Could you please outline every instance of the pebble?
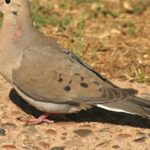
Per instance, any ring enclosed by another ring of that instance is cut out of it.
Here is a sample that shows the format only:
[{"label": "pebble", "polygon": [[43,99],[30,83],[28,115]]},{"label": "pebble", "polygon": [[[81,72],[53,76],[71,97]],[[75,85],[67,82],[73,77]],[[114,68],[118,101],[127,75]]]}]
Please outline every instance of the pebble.
[{"label": "pebble", "polygon": [[65,147],[63,146],[59,146],[61,147],[54,147],[49,150],[65,150]]},{"label": "pebble", "polygon": [[92,134],[93,132],[89,129],[77,129],[79,130],[74,130],[74,133],[80,136],[81,137],[86,137]]},{"label": "pebble", "polygon": [[0,136],[5,136],[6,134],[6,133],[5,129],[1,128],[0,129]]}]

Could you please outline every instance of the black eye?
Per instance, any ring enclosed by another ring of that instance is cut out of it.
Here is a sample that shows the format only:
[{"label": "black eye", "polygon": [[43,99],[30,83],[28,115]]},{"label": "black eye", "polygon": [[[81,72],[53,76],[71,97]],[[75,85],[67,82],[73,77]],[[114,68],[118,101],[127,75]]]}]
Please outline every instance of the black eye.
[{"label": "black eye", "polygon": [[6,5],[7,4],[11,3],[11,0],[5,0]]}]

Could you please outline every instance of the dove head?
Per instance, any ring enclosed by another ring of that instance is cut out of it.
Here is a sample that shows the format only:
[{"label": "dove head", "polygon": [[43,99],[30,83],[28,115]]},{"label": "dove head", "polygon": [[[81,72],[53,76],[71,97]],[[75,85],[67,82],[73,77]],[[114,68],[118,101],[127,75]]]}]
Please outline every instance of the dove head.
[{"label": "dove head", "polygon": [[21,16],[26,15],[24,14],[28,15],[30,14],[29,7],[29,0],[0,0],[0,10],[4,15],[8,15]]},{"label": "dove head", "polygon": [[23,29],[21,30],[29,30],[27,29],[32,28],[32,21],[30,9],[29,0],[0,0],[0,11],[3,13],[4,17],[4,21],[6,20],[10,22],[17,22],[15,23]]},{"label": "dove head", "polygon": [[5,16],[10,15],[14,16],[18,16],[17,15],[21,6],[20,5],[20,4],[13,2],[16,0],[1,0],[0,3],[0,10],[3,14]]},{"label": "dove head", "polygon": [[31,15],[30,11],[29,0],[0,0],[0,10],[3,14],[3,23],[0,31],[2,32],[0,34],[5,34],[0,38],[5,37],[5,38],[7,37],[11,38],[13,35],[13,39],[15,39],[15,41],[21,38],[21,37],[26,35],[31,32],[33,27]]}]

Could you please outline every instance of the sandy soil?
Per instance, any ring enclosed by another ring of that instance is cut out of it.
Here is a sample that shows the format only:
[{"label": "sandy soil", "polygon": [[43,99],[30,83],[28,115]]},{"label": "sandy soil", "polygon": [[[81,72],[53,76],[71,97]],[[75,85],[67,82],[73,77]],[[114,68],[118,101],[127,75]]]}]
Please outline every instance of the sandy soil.
[{"label": "sandy soil", "polygon": [[[30,106],[18,96],[8,83],[0,76],[0,97],[1,101],[0,106],[0,149],[3,150],[109,150],[113,149],[122,150],[149,150],[150,144],[150,121],[141,117],[117,113],[110,112],[100,109],[94,108],[88,111],[81,112],[77,114],[66,115],[62,116],[57,116],[53,117],[56,123],[52,124],[43,123],[35,126],[26,126],[21,120],[29,118],[33,115],[36,117],[40,115],[41,113]],[[125,87],[129,87],[138,88],[142,92],[150,92],[150,88],[143,84],[133,84],[124,82],[118,81],[113,81],[117,84]]]}]

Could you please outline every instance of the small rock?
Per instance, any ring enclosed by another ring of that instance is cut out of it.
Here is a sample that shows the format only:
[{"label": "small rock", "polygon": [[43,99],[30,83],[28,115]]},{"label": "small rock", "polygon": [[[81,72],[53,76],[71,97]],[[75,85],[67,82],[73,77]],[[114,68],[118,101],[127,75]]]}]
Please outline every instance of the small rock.
[{"label": "small rock", "polygon": [[5,136],[6,135],[6,131],[4,129],[0,128],[0,136]]},{"label": "small rock", "polygon": [[16,124],[7,122],[7,123],[2,124],[2,127],[4,127],[8,129],[16,129],[17,128]]},{"label": "small rock", "polygon": [[49,149],[50,148],[50,144],[45,142],[40,142],[39,144],[45,149]]},{"label": "small rock", "polygon": [[16,149],[16,146],[11,144],[5,144],[7,145],[3,145],[2,148],[8,150]]},{"label": "small rock", "polygon": [[108,146],[108,144],[109,146],[111,141],[106,141],[99,143],[96,147],[96,148],[99,147],[103,147],[103,148]]},{"label": "small rock", "polygon": [[126,11],[131,12],[133,11],[133,8],[129,2],[125,1],[123,4],[123,8],[124,7]]},{"label": "small rock", "polygon": [[85,124],[78,127],[86,128],[90,128],[92,126],[88,124]]},{"label": "small rock", "polygon": [[42,150],[38,147],[34,146],[30,146],[30,149],[33,150]]},{"label": "small rock", "polygon": [[62,139],[60,140],[66,140],[66,137],[64,136],[60,138]]},{"label": "small rock", "polygon": [[121,148],[117,145],[113,145],[112,148],[117,149]]},{"label": "small rock", "polygon": [[65,142],[65,146],[66,145],[73,147],[74,146],[75,147],[79,147],[77,148],[82,147],[83,147],[83,143],[79,138],[75,139],[77,138],[73,139],[72,139]]},{"label": "small rock", "polygon": [[54,147],[49,150],[65,150],[65,147],[63,146],[59,146],[61,147]]},{"label": "small rock", "polygon": [[145,142],[146,138],[147,137],[143,136],[142,137],[135,139],[134,142]]},{"label": "small rock", "polygon": [[130,138],[132,136],[129,134],[119,134],[117,135],[121,138]]},{"label": "small rock", "polygon": [[141,132],[139,132],[138,131],[137,136],[145,136],[145,133]]},{"label": "small rock", "polygon": [[89,129],[77,129],[79,130],[74,130],[74,133],[80,136],[81,137],[86,137],[92,134],[93,132]]},{"label": "small rock", "polygon": [[67,132],[63,132],[65,133],[62,133],[62,135],[67,136]]},{"label": "small rock", "polygon": [[110,128],[104,128],[99,131],[100,133],[103,132],[109,132],[110,130]]},{"label": "small rock", "polygon": [[57,132],[56,131],[52,129],[48,129],[48,131],[47,129],[45,133],[47,134],[51,134],[52,135],[53,134],[54,136]]}]

